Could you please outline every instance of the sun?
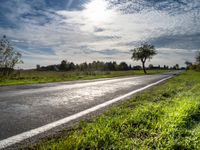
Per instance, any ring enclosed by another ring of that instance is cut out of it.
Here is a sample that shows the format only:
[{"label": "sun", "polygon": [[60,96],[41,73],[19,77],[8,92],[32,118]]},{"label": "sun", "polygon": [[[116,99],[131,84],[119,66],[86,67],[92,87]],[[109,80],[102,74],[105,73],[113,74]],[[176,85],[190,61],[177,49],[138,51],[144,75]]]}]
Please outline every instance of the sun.
[{"label": "sun", "polygon": [[90,2],[85,6],[84,16],[89,20],[87,21],[89,21],[95,24],[98,24],[103,23],[107,21],[108,21],[109,17],[110,17],[110,13],[108,9],[107,10],[107,6],[108,6],[106,1],[102,0],[94,0]]}]

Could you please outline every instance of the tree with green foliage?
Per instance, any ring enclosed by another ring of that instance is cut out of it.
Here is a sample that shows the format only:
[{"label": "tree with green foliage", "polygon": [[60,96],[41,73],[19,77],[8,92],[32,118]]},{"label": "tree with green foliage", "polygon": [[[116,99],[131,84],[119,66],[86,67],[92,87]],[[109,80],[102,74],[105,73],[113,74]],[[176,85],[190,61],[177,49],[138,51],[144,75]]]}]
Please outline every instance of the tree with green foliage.
[{"label": "tree with green foliage", "polygon": [[191,67],[191,69],[198,71],[200,71],[200,51],[198,51],[197,50],[196,55],[195,57],[196,61]]},{"label": "tree with green foliage", "polygon": [[173,67],[177,70],[179,69],[179,64],[177,64]]},{"label": "tree with green foliage", "polygon": [[62,60],[60,66],[60,70],[62,71],[66,71],[67,67],[67,61],[66,60]]},{"label": "tree with green foliage", "polygon": [[131,59],[135,60],[136,61],[140,60],[142,63],[142,67],[144,71],[145,75],[147,72],[146,73],[145,63],[148,58],[149,60],[152,59],[153,56],[157,54],[157,53],[154,46],[150,44],[146,43],[143,44],[142,43],[140,47],[137,47],[132,50],[131,49],[132,55]]},{"label": "tree with green foliage", "polygon": [[0,65],[1,75],[5,76],[9,76],[14,69],[15,65],[21,63],[23,63],[21,59],[22,54],[14,50],[14,48],[13,48],[8,40],[5,35],[4,35],[2,39],[0,41]]},{"label": "tree with green foliage", "polygon": [[186,61],[185,62],[187,70],[188,68],[189,70],[192,65],[192,62]]},{"label": "tree with green foliage", "polygon": [[130,70],[132,69],[131,65],[127,66],[129,65],[125,62],[121,62],[120,64],[117,64],[115,61],[111,62],[94,61],[90,63],[85,62],[80,64],[74,64],[73,62],[69,62],[66,60],[62,60],[60,64],[55,65],[41,66],[37,65],[36,68],[36,70],[45,71],[76,71],[74,70],[79,71],[119,71]]},{"label": "tree with green foliage", "polygon": [[129,70],[129,68],[126,62],[121,62],[119,65],[119,70],[121,70],[125,71]]}]

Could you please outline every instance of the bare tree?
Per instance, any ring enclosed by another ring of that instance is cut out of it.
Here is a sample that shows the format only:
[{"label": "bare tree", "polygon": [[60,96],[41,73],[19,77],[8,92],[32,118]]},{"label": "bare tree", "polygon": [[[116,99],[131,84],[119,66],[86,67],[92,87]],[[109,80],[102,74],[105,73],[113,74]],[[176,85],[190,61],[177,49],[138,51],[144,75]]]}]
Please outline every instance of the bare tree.
[{"label": "bare tree", "polygon": [[10,43],[7,39],[5,35],[4,35],[2,39],[0,41],[0,68],[3,76],[4,75],[9,75],[12,71],[13,70],[14,70],[15,65],[19,63],[23,63],[21,59],[21,55],[22,56],[19,52],[15,51],[13,47],[12,47]]},{"label": "bare tree", "polygon": [[145,63],[148,58],[149,60],[152,59],[153,56],[157,54],[154,46],[150,44],[144,43],[145,44],[141,44],[141,46],[133,49],[134,50],[130,50],[132,51],[132,56],[131,58],[136,61],[140,60],[142,62],[142,66],[145,74],[148,72],[146,72]]}]

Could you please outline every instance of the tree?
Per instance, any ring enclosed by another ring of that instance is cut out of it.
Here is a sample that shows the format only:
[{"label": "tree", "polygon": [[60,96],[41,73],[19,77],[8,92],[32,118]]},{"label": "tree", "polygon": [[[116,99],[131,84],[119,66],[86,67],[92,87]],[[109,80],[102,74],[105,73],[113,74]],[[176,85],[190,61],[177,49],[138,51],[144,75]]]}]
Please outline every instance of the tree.
[{"label": "tree", "polygon": [[75,70],[76,69],[74,63],[72,62],[70,63],[69,64],[69,70]]},{"label": "tree", "polygon": [[60,69],[61,71],[65,71],[67,68],[67,61],[66,60],[62,60],[60,65]]},{"label": "tree", "polygon": [[4,35],[2,39],[0,41],[0,67],[2,71],[2,75],[6,76],[10,75],[10,74],[14,69],[15,65],[19,63],[23,63],[22,59],[21,61],[21,57],[22,55],[18,52],[13,49],[15,48],[13,48],[8,40],[5,35]]},{"label": "tree", "polygon": [[196,63],[199,64],[200,64],[200,52],[199,50],[196,54]]},{"label": "tree", "polygon": [[177,71],[179,69],[179,65],[177,64],[174,66]]},{"label": "tree", "polygon": [[36,65],[36,70],[40,70],[40,68],[41,68],[39,64]]},{"label": "tree", "polygon": [[154,68],[153,64],[149,64],[149,67],[147,68],[152,69]]},{"label": "tree", "polygon": [[126,62],[121,62],[119,65],[119,70],[126,71],[129,69],[129,68]]},{"label": "tree", "polygon": [[132,55],[131,59],[135,60],[136,61],[140,60],[142,63],[142,67],[144,71],[145,75],[147,72],[146,73],[145,63],[148,58],[149,60],[152,59],[153,56],[157,54],[154,46],[150,44],[144,43],[145,44],[141,44],[141,46],[133,49],[134,50],[130,50],[133,52]]},{"label": "tree", "polygon": [[192,62],[186,61],[185,62],[187,70],[188,69],[192,66]]}]

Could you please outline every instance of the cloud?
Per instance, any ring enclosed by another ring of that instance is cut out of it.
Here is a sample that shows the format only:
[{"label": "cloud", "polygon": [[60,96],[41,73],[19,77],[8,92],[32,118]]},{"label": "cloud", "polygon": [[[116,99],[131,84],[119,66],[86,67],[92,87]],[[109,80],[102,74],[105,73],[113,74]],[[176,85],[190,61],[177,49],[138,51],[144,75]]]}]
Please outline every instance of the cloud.
[{"label": "cloud", "polygon": [[115,49],[103,49],[105,50],[98,51],[98,53],[109,56],[112,55],[126,54],[129,54],[129,52],[125,52]]},{"label": "cloud", "polygon": [[147,10],[151,11],[152,9],[158,11],[165,11],[170,14],[173,15],[185,13],[197,10],[199,13],[200,3],[199,1],[185,0],[170,0],[166,1],[160,0],[128,0],[130,1],[124,0],[106,0],[110,2],[110,6],[111,8],[115,8],[123,12],[124,13],[138,13],[144,10]]},{"label": "cloud", "polygon": [[180,49],[191,50],[196,49],[196,50],[200,48],[200,33],[196,33],[192,34],[185,34],[169,35],[161,35],[157,37],[147,38],[142,41],[134,41],[118,43],[116,44],[119,45],[130,46],[134,47],[141,46],[139,45],[143,42],[147,42],[150,43],[154,45],[158,48],[165,48],[176,49]]},{"label": "cloud", "polygon": [[168,48],[181,49],[191,50],[194,49],[199,49],[200,47],[200,33],[196,33],[194,34],[189,35],[185,34],[181,35],[182,34],[176,35],[167,35],[163,36],[150,39],[149,40],[150,42],[158,47]]},{"label": "cloud", "polygon": [[83,53],[86,54],[94,54],[92,53],[100,54],[106,56],[110,56],[108,57],[113,56],[126,54],[130,54],[130,52],[126,52],[116,49],[110,49],[96,50],[91,49],[87,47],[83,48],[81,49],[83,49]]},{"label": "cloud", "polygon": [[140,44],[140,42],[147,41],[153,43],[159,49],[159,53],[152,62],[163,64],[170,64],[179,60],[183,65],[186,53],[191,61],[194,55],[193,52],[200,48],[199,39],[200,41],[200,20],[199,10],[200,2],[187,0],[171,0],[167,1],[147,0],[103,0],[100,2],[97,0],[87,0],[41,1],[12,0],[8,1],[2,0],[0,6],[0,35],[6,34],[16,48],[21,51],[26,62],[23,67],[29,68],[35,66],[37,62],[43,65],[49,63],[49,64],[58,62],[63,59],[67,59],[78,63],[86,61],[101,60],[108,60],[125,61],[132,63],[130,59],[130,50]]},{"label": "cloud", "polygon": [[186,61],[194,62],[194,59],[196,51],[195,49],[190,50],[182,49],[166,48],[157,48],[158,53],[151,62],[152,63],[159,64],[159,62],[163,62],[160,64],[165,64],[173,66],[174,65],[178,63],[179,64],[183,65],[185,62]]},{"label": "cloud", "polygon": [[94,32],[102,32],[106,30],[103,28],[98,27],[94,27]]}]

